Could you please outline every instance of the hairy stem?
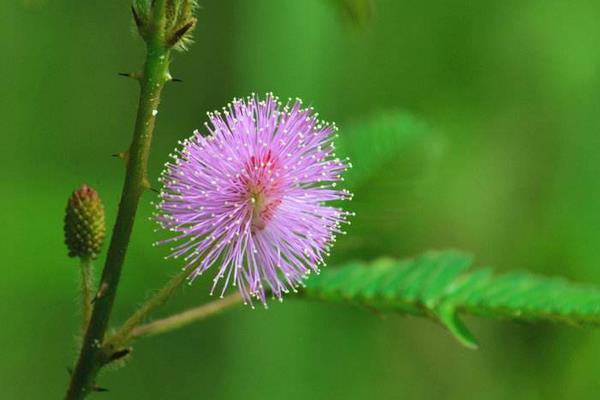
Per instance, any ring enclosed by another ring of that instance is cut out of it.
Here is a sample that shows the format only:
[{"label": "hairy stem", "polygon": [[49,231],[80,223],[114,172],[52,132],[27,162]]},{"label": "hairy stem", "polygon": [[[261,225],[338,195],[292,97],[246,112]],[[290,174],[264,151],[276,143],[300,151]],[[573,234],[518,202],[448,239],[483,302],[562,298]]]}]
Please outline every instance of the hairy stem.
[{"label": "hairy stem", "polygon": [[164,32],[165,20],[165,7],[164,0],[156,0],[153,6],[151,37],[147,39],[147,51],[143,74],[140,79],[141,88],[137,115],[132,142],[128,151],[126,174],[116,221],[92,314],[76,366],[72,374],[66,399],[82,399],[94,389],[96,376],[103,365],[108,362],[110,355],[103,352],[101,345],[105,336],[117,290],[123,264],[133,226],[140,197],[147,186],[147,164],[156,115],[162,90],[169,77],[168,71],[170,51],[165,44]]},{"label": "hairy stem", "polygon": [[180,313],[139,326],[131,331],[130,338],[153,335],[167,332],[181,328],[195,322],[214,315],[230,307],[240,303],[242,299],[240,295],[236,293],[212,302],[193,308],[184,311]]},{"label": "hairy stem", "polygon": [[80,267],[81,275],[81,304],[82,308],[81,317],[81,334],[85,335],[86,330],[92,313],[92,293],[93,289],[92,266],[91,258],[85,257],[81,259]]},{"label": "hairy stem", "polygon": [[133,330],[153,311],[160,306],[164,304],[181,285],[186,279],[189,274],[189,270],[184,270],[176,275],[162,288],[153,295],[130,317],[126,321],[106,342],[104,346],[105,352],[110,353],[117,351],[120,347],[125,345],[129,339]]}]

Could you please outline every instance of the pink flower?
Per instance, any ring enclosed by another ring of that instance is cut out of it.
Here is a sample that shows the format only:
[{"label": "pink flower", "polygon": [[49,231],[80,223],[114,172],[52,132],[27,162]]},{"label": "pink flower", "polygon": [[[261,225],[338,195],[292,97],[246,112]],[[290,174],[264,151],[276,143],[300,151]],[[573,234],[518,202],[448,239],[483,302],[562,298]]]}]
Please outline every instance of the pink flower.
[{"label": "pink flower", "polygon": [[211,293],[221,284],[221,297],[230,284],[237,287],[247,303],[254,297],[266,304],[265,285],[273,295],[281,300],[282,294],[297,288],[311,271],[318,272],[331,246],[350,213],[331,205],[332,201],[350,199],[352,194],[335,186],[349,165],[335,157],[333,142],[336,126],[319,122],[311,108],[303,108],[300,99],[283,106],[271,93],[262,101],[253,95],[245,100],[235,100],[222,112],[208,113],[211,125],[205,124],[210,135],[204,136],[197,130],[192,137],[184,141],[171,163],[167,163],[161,179],[163,188],[156,218],[162,227],[176,233],[173,237],[159,243],[175,242],[171,256],[185,259],[185,268],[191,269],[190,279],[197,277],[214,265],[217,271]]}]

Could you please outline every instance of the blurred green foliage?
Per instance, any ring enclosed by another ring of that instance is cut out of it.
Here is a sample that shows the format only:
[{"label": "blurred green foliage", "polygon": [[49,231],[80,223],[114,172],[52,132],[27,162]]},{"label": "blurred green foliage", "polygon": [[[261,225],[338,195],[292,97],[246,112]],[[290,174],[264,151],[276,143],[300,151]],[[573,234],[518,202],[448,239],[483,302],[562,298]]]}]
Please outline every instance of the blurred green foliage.
[{"label": "blurred green foliage", "polygon": [[[600,117],[600,53],[598,49],[600,4],[586,1],[556,2],[525,0],[504,2],[377,0],[367,23],[357,30],[331,1],[318,0],[201,1],[194,44],[188,53],[177,55],[171,73],[185,82],[167,87],[160,112],[150,171],[155,178],[177,141],[203,125],[206,111],[218,108],[235,96],[272,91],[284,98],[297,96],[314,105],[324,119],[337,121],[340,130],[371,115],[401,108],[428,122],[439,135],[433,143],[410,146],[388,161],[377,176],[357,190],[351,208],[358,213],[348,234],[334,250],[330,266],[354,258],[369,260],[381,255],[408,256],[430,248],[457,247],[477,255],[478,260],[502,270],[525,269],[588,282],[600,282],[600,185]],[[78,264],[67,258],[61,232],[64,207],[71,191],[84,182],[98,189],[107,208],[107,221],[113,221],[123,176],[122,164],[109,156],[124,149],[130,139],[137,98],[136,83],[116,75],[140,67],[144,47],[134,34],[126,2],[83,2],[39,0],[0,1],[3,54],[0,69],[1,184],[3,272],[0,287],[1,344],[0,383],[2,398],[36,399],[62,397],[76,350]],[[101,376],[101,385],[110,389],[109,399],[212,399],[364,399],[368,398],[589,399],[600,390],[597,372],[600,332],[543,325],[519,325],[476,320],[469,324],[484,346],[475,353],[461,347],[446,333],[427,322],[378,315],[345,306],[289,299],[266,310],[239,309],[175,333],[140,341],[127,368]],[[159,236],[150,220],[152,194],[145,195],[117,299],[115,320],[121,320],[153,289],[179,268],[176,262],[162,260],[166,250],[150,246]],[[163,313],[207,301],[207,282],[197,282],[172,301]]]}]

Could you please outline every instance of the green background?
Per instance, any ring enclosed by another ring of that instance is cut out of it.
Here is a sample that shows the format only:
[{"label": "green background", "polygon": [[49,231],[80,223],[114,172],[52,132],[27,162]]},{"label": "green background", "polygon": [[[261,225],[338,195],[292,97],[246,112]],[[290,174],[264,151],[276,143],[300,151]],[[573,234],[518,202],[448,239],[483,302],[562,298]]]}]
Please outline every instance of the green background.
[{"label": "green background", "polygon": [[[600,284],[600,129],[600,3],[589,1],[510,0],[505,2],[378,0],[372,18],[358,26],[343,15],[332,0],[201,1],[194,44],[188,53],[177,55],[171,73],[185,82],[167,87],[160,110],[150,169],[155,179],[177,141],[203,125],[206,111],[219,108],[235,96],[272,91],[283,98],[297,96],[314,105],[322,117],[344,127],[383,110],[404,109],[429,122],[435,134],[404,150],[357,191],[351,208],[357,212],[348,236],[338,242],[330,266],[351,258],[372,259],[381,255],[410,256],[432,248],[456,247],[475,254],[480,264],[490,264],[500,271],[523,269]],[[109,155],[124,150],[130,141],[137,101],[137,84],[116,74],[139,68],[144,53],[141,41],[134,35],[127,1],[83,2],[52,0],[10,0],[0,2],[0,153],[2,274],[0,278],[0,399],[61,399],[76,352],[75,333],[78,327],[78,262],[67,257],[62,241],[62,219],[67,197],[79,184],[88,183],[101,192],[111,227],[123,177],[123,165]],[[482,346],[477,352],[462,348],[451,336],[430,322],[375,313],[342,305],[288,299],[265,310],[238,309],[176,332],[139,341],[126,368],[102,374],[99,384],[110,389],[101,399],[394,399],[589,399],[597,396],[600,331],[467,319]],[[150,244],[161,237],[149,219],[154,194],[145,194],[124,270],[113,321],[123,320],[147,295],[179,267],[178,262],[162,260],[167,250]],[[161,313],[177,310],[207,301],[208,279],[185,288]]]}]

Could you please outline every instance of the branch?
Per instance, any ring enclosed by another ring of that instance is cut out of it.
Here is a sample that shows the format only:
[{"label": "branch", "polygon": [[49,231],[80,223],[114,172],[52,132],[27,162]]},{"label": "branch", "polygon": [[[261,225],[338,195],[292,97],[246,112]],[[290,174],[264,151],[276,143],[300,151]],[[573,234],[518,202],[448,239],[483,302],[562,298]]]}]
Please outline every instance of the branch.
[{"label": "branch", "polygon": [[180,313],[139,326],[132,330],[130,338],[160,334],[184,327],[194,322],[199,321],[214,315],[241,302],[242,299],[238,292],[236,293],[212,302],[193,308],[187,310]]},{"label": "branch", "polygon": [[154,310],[165,303],[187,278],[190,272],[186,269],[173,277],[167,284],[152,296],[130,317],[126,321],[116,333],[109,338],[103,346],[104,350],[107,354],[112,354],[126,344],[130,337],[131,332]]},{"label": "branch", "polygon": [[94,381],[100,369],[108,360],[109,355],[102,353],[100,345],[104,339],[115,298],[123,264],[134,222],[140,197],[145,190],[144,183],[147,172],[147,165],[155,122],[156,111],[159,105],[162,90],[169,77],[168,70],[170,59],[170,49],[164,44],[165,8],[164,0],[156,0],[153,6],[151,36],[147,41],[147,52],[143,75],[140,80],[141,88],[137,115],[132,142],[129,149],[126,175],[115,225],[100,283],[100,289],[94,307],[77,363],[72,375],[66,399],[82,399],[94,389]]}]

